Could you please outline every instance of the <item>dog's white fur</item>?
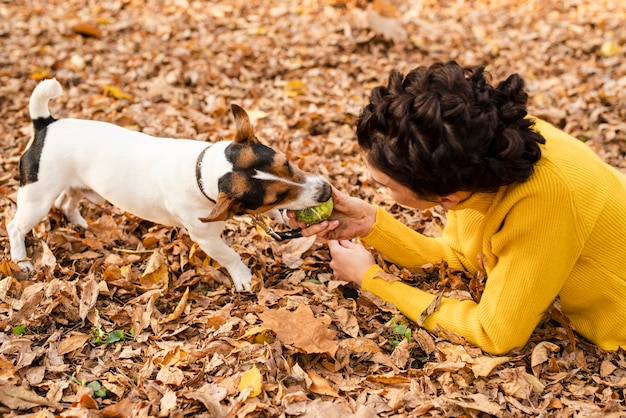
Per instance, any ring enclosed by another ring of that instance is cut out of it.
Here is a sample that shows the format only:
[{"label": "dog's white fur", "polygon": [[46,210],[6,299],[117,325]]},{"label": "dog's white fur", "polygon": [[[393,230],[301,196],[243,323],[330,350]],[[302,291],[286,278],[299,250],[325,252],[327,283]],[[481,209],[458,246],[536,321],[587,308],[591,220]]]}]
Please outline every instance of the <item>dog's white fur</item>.
[{"label": "dog's white fur", "polygon": [[[59,119],[48,125],[40,155],[36,181],[20,186],[17,196],[17,208],[14,218],[7,226],[11,247],[11,257],[23,270],[31,271],[34,265],[28,260],[24,240],[26,235],[46,216],[53,205],[61,210],[72,223],[87,229],[88,224],[78,211],[78,202],[84,196],[95,201],[106,200],[124,210],[147,220],[166,225],[184,227],[205,253],[219,262],[229,273],[237,291],[250,290],[251,272],[243,263],[237,253],[223,242],[220,235],[225,224],[223,216],[213,216],[217,221],[209,222],[199,219],[216,210],[216,205],[205,196],[200,187],[219,206],[224,204],[225,195],[218,187],[218,180],[233,170],[233,164],[226,158],[225,150],[234,141],[220,141],[209,147],[205,152],[200,171],[200,179],[196,175],[197,158],[209,144],[201,141],[154,137],[104,122],[74,119]],[[253,177],[269,182],[284,182],[291,194],[290,198],[265,209],[296,209],[313,206],[328,198],[330,186],[321,176],[302,173],[298,169],[299,179],[283,178],[275,173],[256,171]],[[47,102],[62,93],[61,86],[55,79],[40,82],[32,94],[29,107],[33,121],[51,118]],[[245,120],[236,124],[249,123],[246,115]],[[32,146],[34,137],[26,149]]]}]

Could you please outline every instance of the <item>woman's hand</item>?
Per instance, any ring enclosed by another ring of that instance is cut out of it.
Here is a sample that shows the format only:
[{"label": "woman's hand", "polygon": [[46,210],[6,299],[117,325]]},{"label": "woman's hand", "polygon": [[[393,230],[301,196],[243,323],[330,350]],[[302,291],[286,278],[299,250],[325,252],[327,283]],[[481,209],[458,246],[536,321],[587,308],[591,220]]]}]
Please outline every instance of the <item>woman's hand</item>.
[{"label": "woman's hand", "polygon": [[[333,211],[329,219],[318,224],[307,226],[301,223],[296,224],[302,229],[302,235],[306,237],[316,235],[321,238],[332,240],[347,240],[368,235],[372,230],[376,217],[376,206],[370,204],[358,198],[352,197],[339,191],[333,187],[333,192],[332,196],[334,205]],[[293,211],[288,211],[287,216],[295,222],[295,215]]]},{"label": "woman's hand", "polygon": [[362,283],[362,279],[365,273],[372,265],[376,264],[373,256],[363,245],[354,243],[347,240],[329,240],[328,244],[332,258],[330,262],[330,266],[333,270],[335,278],[339,280],[349,281],[361,287]]}]

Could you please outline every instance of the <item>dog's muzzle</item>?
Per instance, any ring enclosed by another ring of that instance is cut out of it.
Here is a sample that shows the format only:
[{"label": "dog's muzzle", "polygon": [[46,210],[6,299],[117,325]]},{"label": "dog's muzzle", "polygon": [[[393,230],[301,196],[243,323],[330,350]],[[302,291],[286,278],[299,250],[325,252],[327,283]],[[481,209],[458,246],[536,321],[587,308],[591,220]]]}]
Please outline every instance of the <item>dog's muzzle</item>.
[{"label": "dog's muzzle", "polygon": [[252,215],[252,221],[255,226],[259,226],[266,233],[277,241],[284,241],[289,239],[300,238],[303,236],[300,228],[288,230],[289,231],[276,231],[270,226],[266,224],[260,215]]}]

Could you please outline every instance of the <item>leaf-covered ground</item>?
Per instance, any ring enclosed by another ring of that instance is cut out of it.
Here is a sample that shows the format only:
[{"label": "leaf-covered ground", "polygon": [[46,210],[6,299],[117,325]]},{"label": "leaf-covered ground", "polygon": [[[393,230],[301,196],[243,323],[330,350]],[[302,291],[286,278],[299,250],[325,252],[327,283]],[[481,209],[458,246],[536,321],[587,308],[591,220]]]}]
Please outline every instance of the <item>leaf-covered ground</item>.
[{"label": "leaf-covered ground", "polygon": [[[390,69],[408,70],[417,65],[452,59],[465,65],[486,64],[495,82],[516,71],[527,80],[532,112],[554,123],[589,144],[605,160],[626,172],[626,4],[611,0],[527,1],[343,0],[142,0],[78,1],[3,0],[0,5],[0,217],[0,415],[11,417],[137,416],[320,417],[483,416],[626,417],[626,353],[606,353],[574,335],[556,308],[524,347],[500,358],[484,354],[450,333],[427,333],[372,295],[355,292],[333,278],[325,245],[305,239],[276,244],[243,217],[230,221],[224,237],[254,271],[253,294],[235,294],[225,273],[181,231],[146,222],[111,206],[83,205],[90,230],[77,229],[53,210],[26,241],[38,268],[35,278],[24,277],[10,264],[6,223],[14,214],[19,157],[32,134],[26,105],[37,80],[54,76],[64,85],[65,95],[50,103],[54,116],[104,120],[156,135],[215,141],[234,135],[229,106],[234,102],[249,110],[262,141],[284,152],[303,169],[321,173],[343,190],[384,206],[417,230],[436,235],[445,221],[444,212],[403,210],[368,182],[353,135],[353,124],[372,87],[385,81]],[[389,265],[389,270],[426,288],[456,297],[471,297],[480,292],[480,277],[466,277],[443,266],[425,266],[423,271],[411,272]]]}]

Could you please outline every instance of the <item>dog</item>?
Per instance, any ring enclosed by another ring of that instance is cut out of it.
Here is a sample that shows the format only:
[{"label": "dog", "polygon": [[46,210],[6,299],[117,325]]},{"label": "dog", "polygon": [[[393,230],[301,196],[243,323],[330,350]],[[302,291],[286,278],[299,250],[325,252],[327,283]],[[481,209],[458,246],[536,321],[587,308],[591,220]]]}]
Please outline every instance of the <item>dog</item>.
[{"label": "dog", "polygon": [[261,143],[256,136],[247,113],[234,103],[231,107],[236,127],[234,139],[210,143],[196,140],[155,137],[105,122],[79,119],[53,119],[47,103],[62,94],[61,84],[55,79],[46,79],[36,85],[29,102],[29,111],[35,131],[20,160],[20,183],[17,194],[17,207],[13,218],[7,225],[11,249],[11,258],[23,271],[32,272],[33,264],[27,257],[25,237],[48,213],[52,206],[58,208],[72,224],[88,229],[88,224],[79,211],[79,201],[84,197],[96,203],[107,201],[127,212],[155,223],[184,228],[201,249],[228,271],[236,291],[250,291],[252,273],[235,251],[220,238],[227,219],[234,215],[257,214],[273,211],[311,207],[327,201],[332,193],[330,184],[321,176],[304,172],[292,164],[285,155]]}]

